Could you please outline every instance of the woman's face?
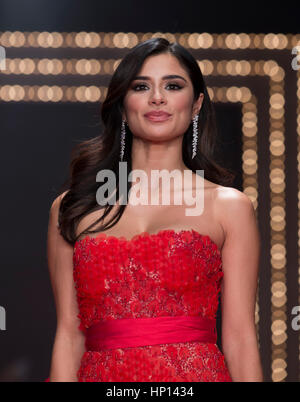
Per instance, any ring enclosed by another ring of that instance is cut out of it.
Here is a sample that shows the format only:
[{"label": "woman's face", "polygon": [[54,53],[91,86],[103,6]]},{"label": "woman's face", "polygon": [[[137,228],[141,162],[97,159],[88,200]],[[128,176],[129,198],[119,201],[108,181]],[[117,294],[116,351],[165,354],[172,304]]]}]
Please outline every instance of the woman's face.
[{"label": "woman's face", "polygon": [[[184,134],[190,124],[192,119],[199,111],[201,107],[203,99],[203,94],[200,95],[197,101],[193,104],[193,86],[188,74],[180,64],[176,57],[168,53],[148,57],[145,61],[137,77],[132,81],[128,91],[124,99],[124,106],[123,119],[125,119],[132,133],[136,136],[154,141],[160,141],[170,139]],[[160,111],[168,113],[170,115],[161,117],[145,115],[155,111]],[[166,76],[175,76],[172,78]]]}]

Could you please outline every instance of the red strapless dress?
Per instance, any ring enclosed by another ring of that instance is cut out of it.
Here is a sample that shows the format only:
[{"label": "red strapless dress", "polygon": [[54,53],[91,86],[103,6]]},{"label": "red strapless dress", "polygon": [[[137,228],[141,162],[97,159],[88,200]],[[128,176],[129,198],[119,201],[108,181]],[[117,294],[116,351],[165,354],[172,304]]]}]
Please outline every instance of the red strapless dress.
[{"label": "red strapless dress", "polygon": [[79,329],[86,333],[86,351],[83,355],[77,375],[79,382],[169,382],[232,382],[223,354],[216,344],[215,318],[218,306],[218,296],[223,276],[221,255],[219,249],[209,236],[200,234],[193,230],[182,230],[178,232],[167,229],[154,234],[142,233],[129,240],[123,237],[111,236],[101,233],[95,237],[87,236],[75,243],[73,259],[74,263],[74,280],[76,288],[80,323]]}]

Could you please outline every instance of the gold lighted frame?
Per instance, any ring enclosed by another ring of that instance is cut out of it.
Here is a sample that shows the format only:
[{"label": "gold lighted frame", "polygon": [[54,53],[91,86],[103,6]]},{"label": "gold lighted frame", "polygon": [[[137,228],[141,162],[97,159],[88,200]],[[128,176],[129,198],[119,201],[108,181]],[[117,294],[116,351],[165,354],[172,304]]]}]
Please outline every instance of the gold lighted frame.
[{"label": "gold lighted frame", "polygon": [[276,34],[272,33],[266,34],[245,33],[235,34],[225,34],[197,33],[167,33],[163,32],[149,33],[130,33],[118,32],[119,33],[105,32],[33,32],[7,31],[0,33],[0,41],[2,45],[7,48],[11,47],[58,48],[131,48],[140,42],[155,37],[164,37],[172,42],[176,41],[185,47],[193,49],[229,49],[233,50],[242,49],[291,49],[300,44],[300,34]]},{"label": "gold lighted frame", "polygon": [[[271,158],[270,165],[270,181],[271,209],[270,213],[271,241],[271,248],[272,320],[272,381],[283,381],[286,377],[286,325],[287,321],[286,308],[285,225],[285,191],[284,160],[284,70],[274,61],[240,61],[236,60],[216,62],[206,60],[200,62],[203,74],[236,75],[266,75],[270,77],[270,134],[269,138]],[[200,34],[172,34],[158,33],[154,34],[96,33],[37,33],[5,32],[0,37],[2,45],[8,47],[91,47],[108,47],[129,48],[134,46],[140,41],[157,36],[163,36],[172,41],[177,41],[186,47],[197,49],[217,48],[230,49],[290,49],[300,44],[300,35],[267,34],[231,34],[217,35],[204,33]],[[1,88],[0,96],[3,100],[72,101],[97,101],[103,99],[107,88],[89,87],[71,87],[5,86]],[[67,73],[88,74],[99,74],[97,60],[85,60],[69,61],[65,71],[62,71],[63,61],[57,60],[40,60],[38,66],[34,65],[34,60],[24,58],[17,67],[13,67],[11,73],[18,74],[18,69],[20,73],[57,74]],[[256,181],[251,171],[251,167],[256,175],[257,165],[257,153],[253,140],[249,143],[248,135],[244,142],[243,151],[244,192],[248,194],[257,208],[257,194]],[[113,70],[119,61],[104,61],[102,72],[109,74],[109,63],[114,62]],[[246,125],[243,121],[243,135],[250,128],[253,121],[245,119]],[[213,67],[211,72],[204,71],[203,63]],[[258,303],[256,309],[256,320],[258,323]],[[300,98],[299,91],[299,77],[298,80],[298,103]],[[297,132],[300,132],[299,116]],[[236,86],[231,95],[236,94]],[[12,62],[18,65],[18,59]]]}]

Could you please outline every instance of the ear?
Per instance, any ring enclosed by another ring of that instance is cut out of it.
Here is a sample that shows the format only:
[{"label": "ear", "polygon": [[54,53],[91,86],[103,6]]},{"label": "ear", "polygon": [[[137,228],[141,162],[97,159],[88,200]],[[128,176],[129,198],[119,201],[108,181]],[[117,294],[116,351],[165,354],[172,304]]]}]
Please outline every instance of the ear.
[{"label": "ear", "polygon": [[194,119],[194,116],[198,114],[202,106],[202,105],[204,98],[204,94],[202,93],[201,92],[198,98],[194,103],[193,106],[192,116]]}]

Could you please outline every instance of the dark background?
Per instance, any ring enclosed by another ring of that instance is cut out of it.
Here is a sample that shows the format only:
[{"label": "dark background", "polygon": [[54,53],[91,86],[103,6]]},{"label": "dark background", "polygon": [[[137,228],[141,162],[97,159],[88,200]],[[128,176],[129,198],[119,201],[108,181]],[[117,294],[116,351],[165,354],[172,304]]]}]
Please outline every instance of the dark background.
[{"label": "dark background", "polygon": [[[0,281],[0,305],[5,306],[7,312],[7,331],[0,333],[0,381],[28,381],[43,380],[48,376],[53,338],[55,334],[55,308],[47,270],[46,253],[46,240],[49,208],[60,186],[66,177],[71,148],[78,142],[99,134],[99,104],[77,103],[50,103],[0,102],[1,140],[0,178],[3,190],[1,213],[1,274],[5,272]],[[231,1],[224,2],[178,1],[151,1],[32,0],[0,0],[0,31],[40,31],[77,32],[81,31],[110,32],[151,32],[268,33],[299,33],[300,26],[296,3],[284,2],[284,7],[275,2]],[[219,142],[224,159],[224,165],[238,172],[235,187],[241,189],[241,113],[239,105],[224,104],[215,106],[220,132]]]},{"label": "dark background", "polygon": [[96,1],[85,0],[0,0],[0,30],[41,31],[57,31],[61,32],[72,31],[125,32],[199,32],[222,33],[299,33],[299,5],[294,1],[277,2],[273,1],[215,1],[175,0],[171,1],[161,0],[100,0]]}]

